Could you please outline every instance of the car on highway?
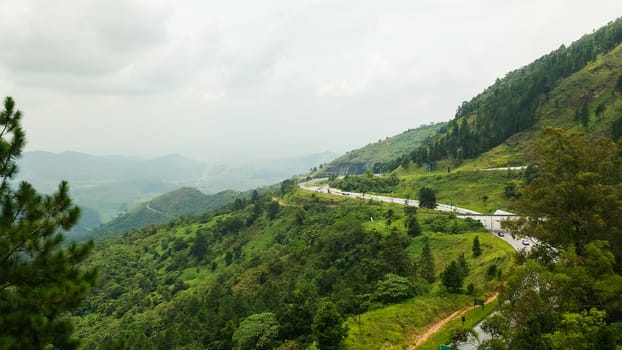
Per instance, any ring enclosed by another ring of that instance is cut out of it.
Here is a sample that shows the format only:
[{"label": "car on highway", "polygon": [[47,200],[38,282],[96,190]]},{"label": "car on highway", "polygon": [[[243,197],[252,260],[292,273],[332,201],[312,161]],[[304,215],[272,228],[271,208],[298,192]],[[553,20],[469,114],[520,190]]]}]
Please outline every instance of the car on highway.
[{"label": "car on highway", "polygon": [[500,230],[497,230],[496,232],[499,237],[504,237],[505,235],[504,231]]},{"label": "car on highway", "polygon": [[530,243],[528,239],[522,239],[522,244],[525,245],[530,245]]}]

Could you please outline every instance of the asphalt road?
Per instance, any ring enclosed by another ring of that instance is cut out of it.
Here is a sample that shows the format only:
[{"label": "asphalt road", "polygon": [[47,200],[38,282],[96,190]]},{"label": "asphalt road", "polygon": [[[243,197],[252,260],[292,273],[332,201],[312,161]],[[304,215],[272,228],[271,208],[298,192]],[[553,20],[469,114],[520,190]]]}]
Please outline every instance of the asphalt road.
[{"label": "asphalt road", "polygon": [[[537,243],[534,239],[529,238],[517,239],[506,233],[501,236],[497,233],[501,231],[501,221],[514,218],[516,215],[503,211],[498,211],[492,215],[483,214],[473,210],[444,204],[438,204],[436,210],[447,212],[455,212],[459,218],[470,218],[480,221],[486,230],[500,239],[502,239],[512,246],[517,251],[525,250],[529,252],[532,246]],[[373,200],[410,206],[419,207],[419,201],[410,199],[387,196],[367,194],[354,192],[342,191],[336,188],[331,188],[327,185],[316,185],[319,183],[328,180],[327,178],[319,178],[304,182],[299,184],[299,187],[304,190],[312,191],[365,200]]]}]

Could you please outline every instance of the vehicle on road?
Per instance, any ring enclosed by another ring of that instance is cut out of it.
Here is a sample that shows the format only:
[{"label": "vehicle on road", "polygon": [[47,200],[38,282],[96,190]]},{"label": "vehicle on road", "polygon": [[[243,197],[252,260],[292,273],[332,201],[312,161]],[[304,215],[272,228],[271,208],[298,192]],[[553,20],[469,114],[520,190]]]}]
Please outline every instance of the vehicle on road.
[{"label": "vehicle on road", "polygon": [[496,232],[499,237],[504,237],[505,235],[504,231],[500,230],[497,230]]},{"label": "vehicle on road", "polygon": [[530,244],[529,240],[525,239],[522,239],[522,244],[525,245],[530,245]]}]

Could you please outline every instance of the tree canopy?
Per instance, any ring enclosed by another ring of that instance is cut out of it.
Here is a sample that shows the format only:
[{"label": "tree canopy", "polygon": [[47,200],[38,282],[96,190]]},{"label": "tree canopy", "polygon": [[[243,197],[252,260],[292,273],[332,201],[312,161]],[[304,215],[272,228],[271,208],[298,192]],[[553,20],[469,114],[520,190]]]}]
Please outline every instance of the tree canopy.
[{"label": "tree canopy", "polygon": [[430,188],[426,187],[422,187],[419,191],[419,200],[420,204],[419,205],[424,208],[433,209],[437,208],[436,198],[436,194],[434,190]]},{"label": "tree canopy", "polygon": [[547,128],[533,147],[532,158],[537,168],[523,188],[520,200],[526,218],[510,221],[506,227],[520,235],[535,236],[544,242],[533,249],[525,265],[518,268],[508,282],[501,296],[500,316],[506,325],[500,326],[499,318],[486,323],[494,339],[485,342],[484,348],[612,349],[622,343],[620,333],[622,314],[619,298],[622,293],[622,279],[620,275],[621,241],[620,234],[622,224],[619,213],[622,208],[621,165],[620,147],[607,138]]},{"label": "tree canopy", "polygon": [[519,220],[511,225],[513,230],[523,235],[536,237],[558,248],[576,247],[579,254],[585,245],[589,242],[597,240],[608,240],[617,258],[622,258],[622,216],[614,214],[622,211],[622,187],[620,183],[622,172],[621,148],[608,138],[564,131],[559,129],[547,128],[540,139],[534,144],[531,153],[538,170],[537,174],[523,189],[524,195],[519,202],[528,219]]},{"label": "tree canopy", "polygon": [[343,325],[343,318],[333,303],[329,301],[325,301],[320,303],[312,324],[313,333],[320,350],[334,350],[339,349],[341,344],[347,333],[347,327]]}]

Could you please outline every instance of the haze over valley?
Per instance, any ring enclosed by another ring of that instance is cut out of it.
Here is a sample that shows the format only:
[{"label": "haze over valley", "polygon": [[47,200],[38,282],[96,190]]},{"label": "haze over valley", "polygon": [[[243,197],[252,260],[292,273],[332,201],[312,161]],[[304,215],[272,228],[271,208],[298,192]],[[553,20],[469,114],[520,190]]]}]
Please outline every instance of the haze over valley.
[{"label": "haze over valley", "polygon": [[249,2],[113,0],[52,2],[7,0],[0,3],[0,88],[6,96],[0,107],[0,349],[360,350],[427,350],[446,349],[513,350],[622,349],[622,22],[620,1],[409,1],[386,2],[309,0]]}]

